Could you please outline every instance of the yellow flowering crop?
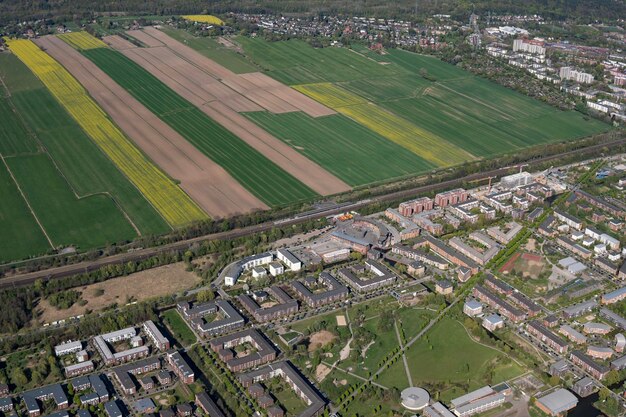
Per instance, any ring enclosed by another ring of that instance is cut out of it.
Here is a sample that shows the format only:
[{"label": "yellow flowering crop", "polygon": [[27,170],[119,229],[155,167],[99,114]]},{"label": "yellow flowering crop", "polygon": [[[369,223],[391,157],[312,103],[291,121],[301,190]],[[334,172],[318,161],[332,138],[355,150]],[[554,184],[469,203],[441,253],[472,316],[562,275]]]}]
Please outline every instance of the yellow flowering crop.
[{"label": "yellow flowering crop", "polygon": [[424,159],[441,167],[456,165],[476,158],[473,155],[433,133],[421,128],[413,123],[386,110],[373,103],[368,103],[365,99],[338,86],[331,83],[317,83],[292,86],[297,90],[323,104],[351,118],[369,129],[409,150]]},{"label": "yellow flowering crop", "polygon": [[29,40],[7,40],[10,49],[43,83],[89,136],[140,191],[171,226],[175,227],[182,226],[196,220],[206,219],[207,215],[169,178],[142,154],[109,118],[105,112],[92,100],[84,89],[72,75],[56,61]]},{"label": "yellow flowering crop", "polygon": [[196,22],[222,26],[224,23],[221,19],[215,16],[209,15],[185,15],[180,17],[184,18],[183,19]]},{"label": "yellow flowering crop", "polygon": [[84,31],[80,31],[76,32],[58,35],[58,37],[62,39],[76,49],[81,50],[85,50],[97,48],[108,47],[104,42]]}]

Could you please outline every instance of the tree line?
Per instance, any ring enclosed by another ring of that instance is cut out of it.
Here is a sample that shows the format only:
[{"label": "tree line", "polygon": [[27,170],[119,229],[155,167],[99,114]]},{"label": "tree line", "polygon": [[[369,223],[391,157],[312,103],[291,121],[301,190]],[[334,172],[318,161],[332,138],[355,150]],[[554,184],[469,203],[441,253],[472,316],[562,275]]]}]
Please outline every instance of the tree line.
[{"label": "tree line", "polygon": [[391,2],[384,0],[285,0],[278,1],[268,0],[158,0],[147,2],[143,0],[110,0],[106,1],[92,0],[2,0],[0,4],[0,25],[8,24],[26,20],[51,19],[60,22],[84,18],[89,18],[108,13],[124,13],[134,15],[158,15],[163,16],[185,14],[207,13],[220,14],[231,12],[264,13],[268,14],[331,15],[349,14],[353,15],[403,19],[413,19],[419,16],[427,16],[438,13],[449,14],[458,19],[464,20],[473,12],[484,14],[537,14],[554,19],[564,19],[571,18],[584,22],[607,19],[626,15],[626,4],[622,1],[600,0],[497,0],[454,1],[450,0],[398,0]]}]

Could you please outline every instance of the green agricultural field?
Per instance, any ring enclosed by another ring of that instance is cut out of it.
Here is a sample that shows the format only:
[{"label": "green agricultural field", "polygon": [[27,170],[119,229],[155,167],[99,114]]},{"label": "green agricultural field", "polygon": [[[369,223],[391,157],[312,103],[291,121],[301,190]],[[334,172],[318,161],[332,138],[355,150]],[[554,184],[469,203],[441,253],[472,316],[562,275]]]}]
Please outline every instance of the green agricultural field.
[{"label": "green agricultural field", "polygon": [[[316,49],[301,41],[267,42],[261,39],[242,38],[239,41],[248,57],[275,79],[301,89],[307,84],[329,82],[403,118],[432,136],[440,138],[481,158],[508,153],[531,146],[575,139],[607,131],[611,126],[573,111],[565,112],[476,76],[433,57],[392,49],[381,54],[371,51],[362,45],[354,45],[353,49],[332,47]],[[351,118],[358,106],[346,102],[340,111]],[[424,173],[429,169],[418,165],[413,170],[414,174]],[[297,144],[306,152],[310,147],[310,141]],[[331,162],[319,160],[320,164],[330,169]],[[323,117],[312,121],[322,124]],[[353,118],[358,122],[364,122],[357,117]]]},{"label": "green agricultural field", "polygon": [[[8,122],[0,124],[0,154],[4,156],[48,154],[55,169],[49,172],[53,177],[52,182],[71,196],[63,207],[77,206],[82,214],[86,210],[94,210],[95,223],[87,216],[72,216],[73,210],[61,214],[58,222],[48,217],[43,228],[49,233],[54,245],[78,245],[84,250],[136,238],[137,232],[127,219],[143,234],[154,234],[166,232],[171,229],[135,187],[129,182],[78,126],[35,76],[13,54],[0,54],[0,77],[4,85],[0,93],[0,118]],[[2,240],[18,242],[8,251],[2,251],[2,258],[8,261],[41,254],[50,249],[49,244],[41,245],[43,233],[36,224],[38,232],[31,232],[34,228],[20,225],[20,216],[11,213],[10,205],[7,199],[6,206],[0,209],[0,218],[16,219],[1,229]],[[55,189],[47,190],[38,183],[36,190],[28,190],[23,182],[18,182],[25,194],[34,195],[38,198],[52,200],[56,199]],[[38,209],[29,201],[40,217],[38,210],[50,211],[45,203],[40,204]],[[23,159],[6,158],[12,167]],[[101,222],[111,219],[112,223],[107,227]],[[98,201],[104,202],[99,208],[94,207]],[[20,236],[20,239],[8,239],[8,236]],[[27,206],[24,201],[15,206]],[[106,229],[102,234],[99,228]],[[69,229],[61,231],[62,226]]]},{"label": "green agricultural field", "polygon": [[188,326],[176,309],[172,309],[165,311],[162,315],[164,321],[167,326],[172,332],[174,336],[179,342],[183,346],[188,346],[196,342],[196,337],[192,330]]},{"label": "green agricultural field", "polygon": [[2,161],[0,161],[0,202],[0,263],[16,259],[21,259],[33,254],[44,253],[51,248],[41,229],[28,208],[17,187]]},{"label": "green agricultural field", "polygon": [[212,120],[201,111],[142,68],[120,53],[107,48],[93,48],[95,49],[80,51],[97,65],[150,110],[184,137],[198,149],[221,166],[253,194],[271,206],[280,206],[295,202],[314,198],[317,194],[265,157],[242,140]]},{"label": "green agricultural field", "polygon": [[[171,37],[183,43],[205,56],[213,60],[223,66],[238,74],[248,73],[260,70],[254,65],[243,55],[232,49],[230,49],[218,42],[215,38],[205,37],[196,37],[183,30],[175,29],[165,25],[162,30]],[[237,43],[237,37],[232,40]]]},{"label": "green agricultural field", "polygon": [[5,160],[17,182],[23,191],[27,200],[39,219],[55,247],[61,245],[75,245],[80,249],[99,247],[122,240],[131,239],[136,236],[136,232],[121,212],[117,208],[115,203],[107,194],[99,194],[79,199],[70,188],[68,184],[60,174],[48,156],[44,154],[40,155],[12,157]]},{"label": "green agricultural field", "polygon": [[[34,139],[28,132],[20,121],[19,116],[14,110],[8,97],[7,98],[0,96],[0,114],[3,115],[2,122],[0,125],[0,155],[9,156],[25,153],[33,153],[37,151],[37,145]],[[1,95],[5,92],[0,90]]]},{"label": "green agricultural field", "polygon": [[341,114],[317,118],[313,118],[301,112],[274,114],[267,112],[246,113],[246,116],[272,134],[350,185],[357,186],[414,174],[415,172],[429,169],[430,165],[406,149],[380,136]]},{"label": "green agricultural field", "polygon": [[[417,386],[426,386],[437,383],[454,384],[469,384],[469,390],[475,389],[486,384],[494,384],[521,374],[523,370],[499,351],[477,343],[470,338],[462,324],[454,320],[446,318],[442,320],[417,342],[409,348],[406,354],[413,382]],[[398,361],[382,373],[377,381],[383,385],[403,389],[409,385],[402,359]],[[492,374],[487,374],[489,370],[487,365],[494,364]]]},{"label": "green agricultural field", "polygon": [[245,52],[255,64],[267,71],[268,75],[288,85],[304,84],[324,82],[340,82],[372,77],[387,77],[399,73],[403,75],[407,74],[407,70],[384,66],[368,58],[344,48],[327,48],[315,49],[303,41],[297,40],[274,42],[268,42],[262,39],[241,37],[237,40],[243,46]]}]

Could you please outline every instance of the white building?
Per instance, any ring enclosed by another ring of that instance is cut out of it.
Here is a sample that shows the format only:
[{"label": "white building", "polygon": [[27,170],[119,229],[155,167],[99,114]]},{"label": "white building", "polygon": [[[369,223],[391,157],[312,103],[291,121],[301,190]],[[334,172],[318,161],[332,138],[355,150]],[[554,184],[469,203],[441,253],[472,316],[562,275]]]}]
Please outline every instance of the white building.
[{"label": "white building", "polygon": [[593,83],[594,79],[593,75],[585,72],[579,71],[571,67],[567,66],[568,67],[561,67],[559,73],[560,78],[573,81],[580,83],[584,83],[588,84]]},{"label": "white building", "polygon": [[269,270],[271,275],[275,277],[284,273],[284,267],[281,263],[277,262],[273,262],[269,264]]},{"label": "white building", "polygon": [[70,342],[72,341],[58,345],[54,347],[56,357],[61,356],[76,352],[78,352],[82,350],[82,344],[80,341]]},{"label": "white building", "polygon": [[260,266],[257,266],[252,269],[252,277],[254,278],[258,278],[263,277],[267,275],[267,271],[264,267]]},{"label": "white building", "polygon": [[301,260],[296,257],[292,252],[287,249],[279,249],[277,252],[277,256],[278,260],[282,261],[291,271],[297,272],[302,268],[302,264]]},{"label": "white building", "polygon": [[513,51],[518,52],[518,51],[525,52],[533,54],[545,55],[546,49],[543,41],[537,40],[519,39],[515,39],[513,43]]},{"label": "white building", "polygon": [[530,173],[526,172],[521,172],[511,175],[502,177],[500,182],[501,186],[505,188],[510,189],[530,184],[533,182],[533,177]]}]

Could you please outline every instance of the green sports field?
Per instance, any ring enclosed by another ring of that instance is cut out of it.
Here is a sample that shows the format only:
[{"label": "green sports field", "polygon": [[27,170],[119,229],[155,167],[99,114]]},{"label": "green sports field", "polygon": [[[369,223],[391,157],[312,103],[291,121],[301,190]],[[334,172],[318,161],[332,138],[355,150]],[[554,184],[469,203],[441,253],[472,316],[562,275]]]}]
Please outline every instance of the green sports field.
[{"label": "green sports field", "polygon": [[232,133],[215,122],[152,75],[119,52],[106,48],[95,48],[81,51],[86,56],[150,110],[184,137],[199,150],[220,165],[253,194],[270,206],[279,206],[315,197],[316,193],[300,182]]}]

